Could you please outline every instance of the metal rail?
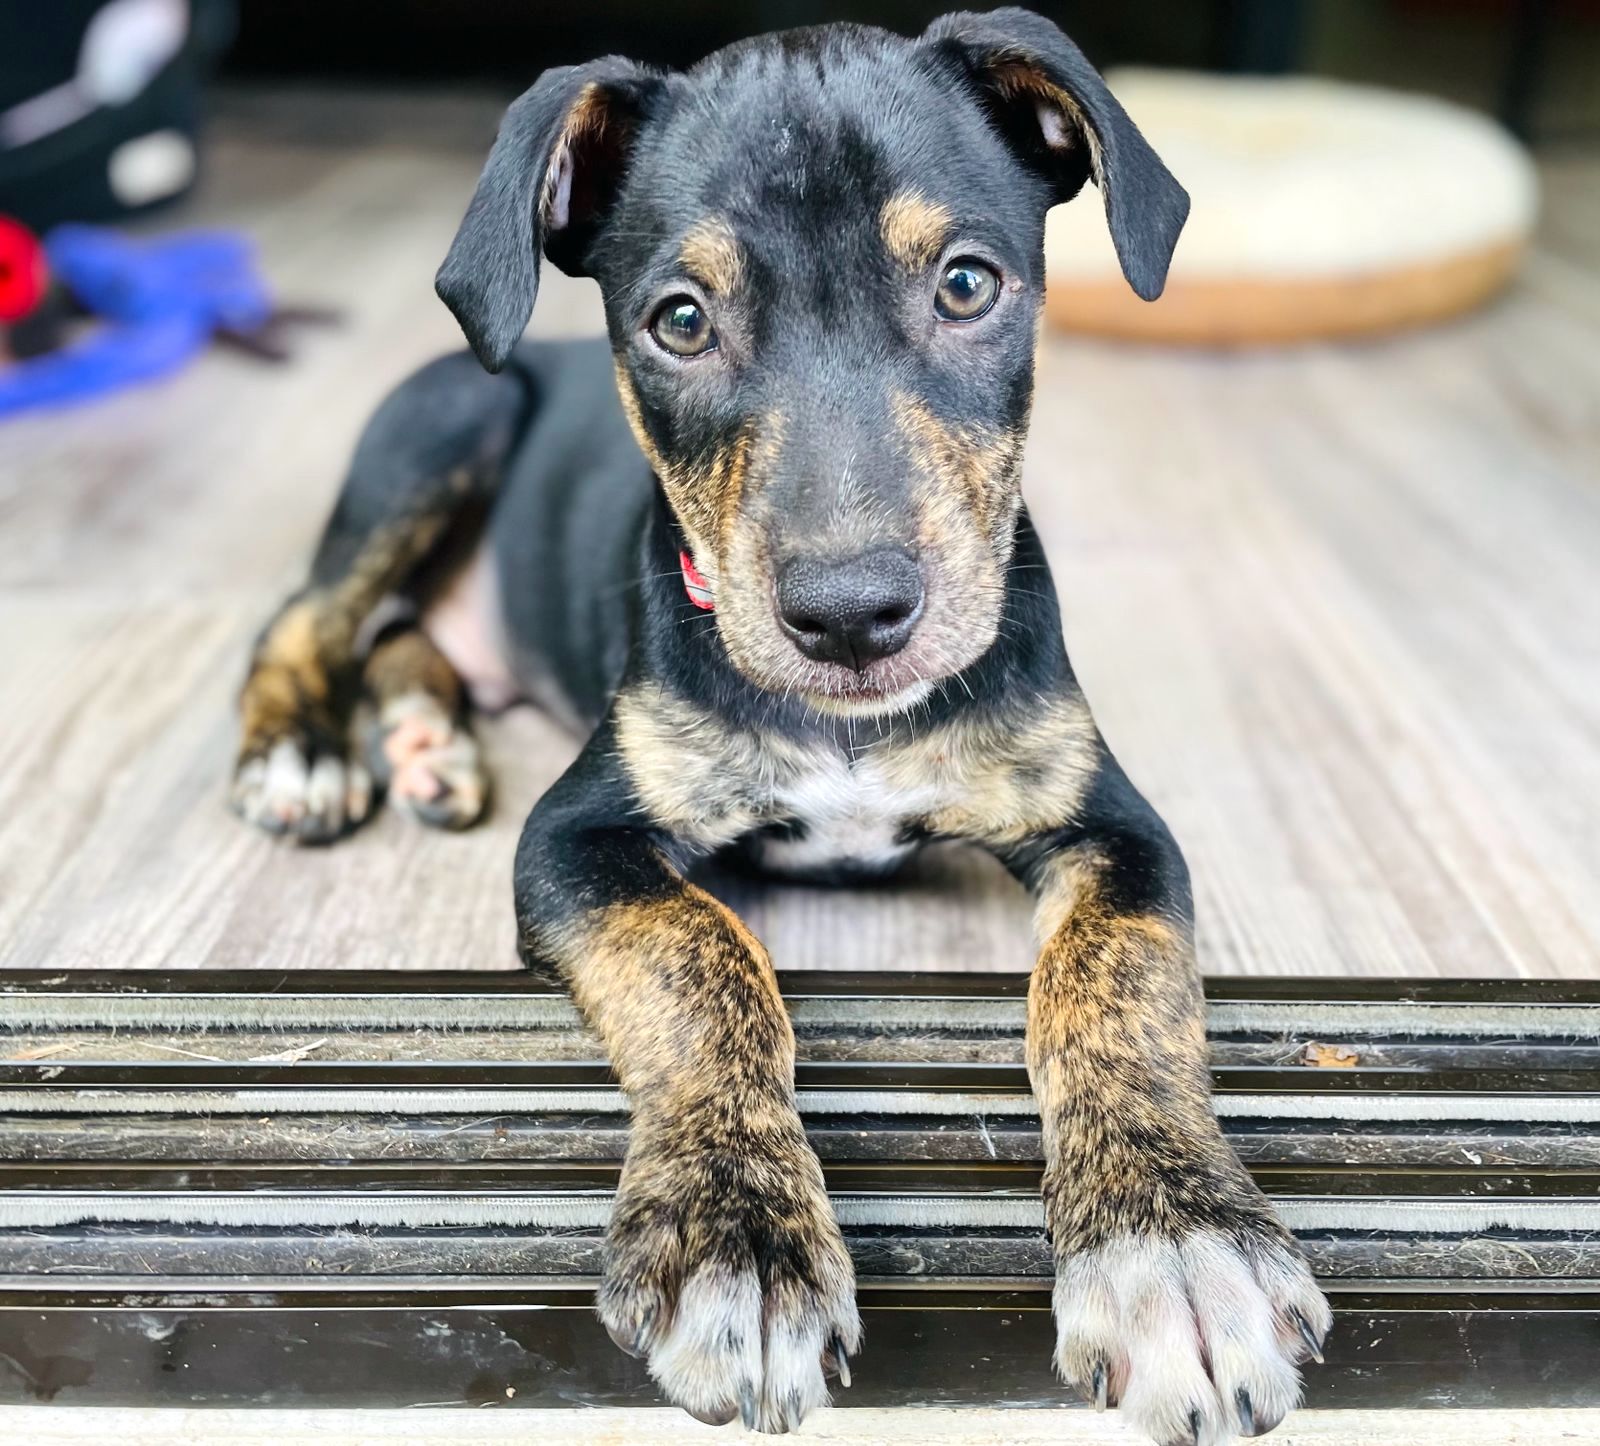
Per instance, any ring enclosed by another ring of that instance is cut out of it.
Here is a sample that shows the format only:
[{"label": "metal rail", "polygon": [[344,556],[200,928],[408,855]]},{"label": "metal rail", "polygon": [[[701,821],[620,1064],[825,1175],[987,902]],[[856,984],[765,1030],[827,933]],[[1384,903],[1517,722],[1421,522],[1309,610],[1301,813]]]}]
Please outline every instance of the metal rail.
[{"label": "metal rail", "polygon": [[[0,1400],[172,1405],[641,1404],[656,1399],[642,1368],[610,1347],[588,1304],[627,1130],[627,1103],[560,991],[523,975],[152,975],[93,971],[0,975]],[[1225,1131],[1304,1244],[1337,1309],[1327,1366],[1308,1377],[1308,1401],[1320,1405],[1600,1405],[1600,983],[1229,979],[1208,986],[1214,1082]],[[1049,1253],[1040,1228],[1038,1123],[1022,1065],[1023,975],[786,975],[799,1049],[798,1098],[860,1273],[869,1352],[846,1403],[1056,1405],[1068,1399],[1049,1374]]]}]

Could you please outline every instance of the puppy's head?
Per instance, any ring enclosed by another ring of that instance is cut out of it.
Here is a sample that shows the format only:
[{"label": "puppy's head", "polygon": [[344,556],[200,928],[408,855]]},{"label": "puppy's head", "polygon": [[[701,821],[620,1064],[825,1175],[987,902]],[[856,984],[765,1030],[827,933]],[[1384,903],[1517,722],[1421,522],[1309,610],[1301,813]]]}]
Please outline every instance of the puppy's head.
[{"label": "puppy's head", "polygon": [[791,32],[733,46],[679,75],[614,58],[546,73],[510,110],[437,284],[484,365],[498,370],[521,335],[534,303],[541,253],[568,272],[594,276],[602,287],[622,404],[679,522],[686,551],[714,591],[717,626],[734,664],[753,681],[840,713],[902,708],[982,655],[995,640],[1020,497],[1018,476],[1042,297],[1044,212],[1095,181],[1126,276],[1140,296],[1158,296],[1189,201],[1076,47],[1052,24],[1022,9],[946,16],[915,41],[853,26]]}]

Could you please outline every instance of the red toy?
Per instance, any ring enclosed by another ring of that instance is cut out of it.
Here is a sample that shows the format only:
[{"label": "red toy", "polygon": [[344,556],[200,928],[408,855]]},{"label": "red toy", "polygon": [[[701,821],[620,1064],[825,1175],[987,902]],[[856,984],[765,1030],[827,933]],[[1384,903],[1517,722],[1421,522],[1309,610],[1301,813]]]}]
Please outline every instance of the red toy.
[{"label": "red toy", "polygon": [[29,229],[10,218],[0,215],[0,324],[6,325],[20,321],[35,311],[45,298],[49,284],[49,270],[43,244]]}]

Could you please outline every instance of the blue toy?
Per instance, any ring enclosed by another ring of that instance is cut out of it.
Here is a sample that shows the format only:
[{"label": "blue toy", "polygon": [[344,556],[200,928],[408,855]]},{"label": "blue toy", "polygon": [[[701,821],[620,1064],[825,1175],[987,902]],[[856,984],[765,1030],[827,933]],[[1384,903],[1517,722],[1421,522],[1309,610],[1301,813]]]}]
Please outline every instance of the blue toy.
[{"label": "blue toy", "polygon": [[255,266],[251,242],[235,233],[202,230],[164,239],[135,241],[109,229],[65,224],[50,232],[43,243],[53,281],[70,293],[80,308],[105,323],[62,349],[0,367],[0,416],[32,408],[69,405],[175,371],[217,337],[276,360],[285,356],[273,338],[272,327],[286,320],[326,320],[319,312],[279,312]]}]

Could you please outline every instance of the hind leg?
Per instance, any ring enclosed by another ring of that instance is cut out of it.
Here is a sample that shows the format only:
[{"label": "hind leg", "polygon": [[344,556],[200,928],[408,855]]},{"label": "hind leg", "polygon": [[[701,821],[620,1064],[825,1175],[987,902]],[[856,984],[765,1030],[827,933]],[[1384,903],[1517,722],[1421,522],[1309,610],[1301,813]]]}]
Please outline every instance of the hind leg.
[{"label": "hind leg", "polygon": [[370,808],[371,791],[364,760],[351,757],[352,716],[361,691],[363,634],[383,600],[405,593],[453,527],[491,499],[525,412],[527,394],[513,375],[489,376],[464,352],[432,363],[400,386],[381,406],[362,436],[341,494],[319,545],[307,584],[282,606],[258,638],[240,700],[242,732],[230,800],[239,816],[266,830],[305,843],[328,842],[362,820]]},{"label": "hind leg", "polygon": [[424,632],[414,627],[403,627],[379,638],[367,660],[363,680],[373,714],[363,731],[365,763],[392,806],[425,825],[454,829],[469,827],[484,814],[490,785],[477,741],[470,730],[463,686],[451,663]]},{"label": "hind leg", "polygon": [[266,831],[307,843],[328,842],[367,817],[372,785],[364,767],[349,760],[347,735],[357,680],[351,657],[359,620],[352,618],[353,609],[311,588],[291,598],[262,632],[241,698],[242,737],[229,801],[236,814]]}]

